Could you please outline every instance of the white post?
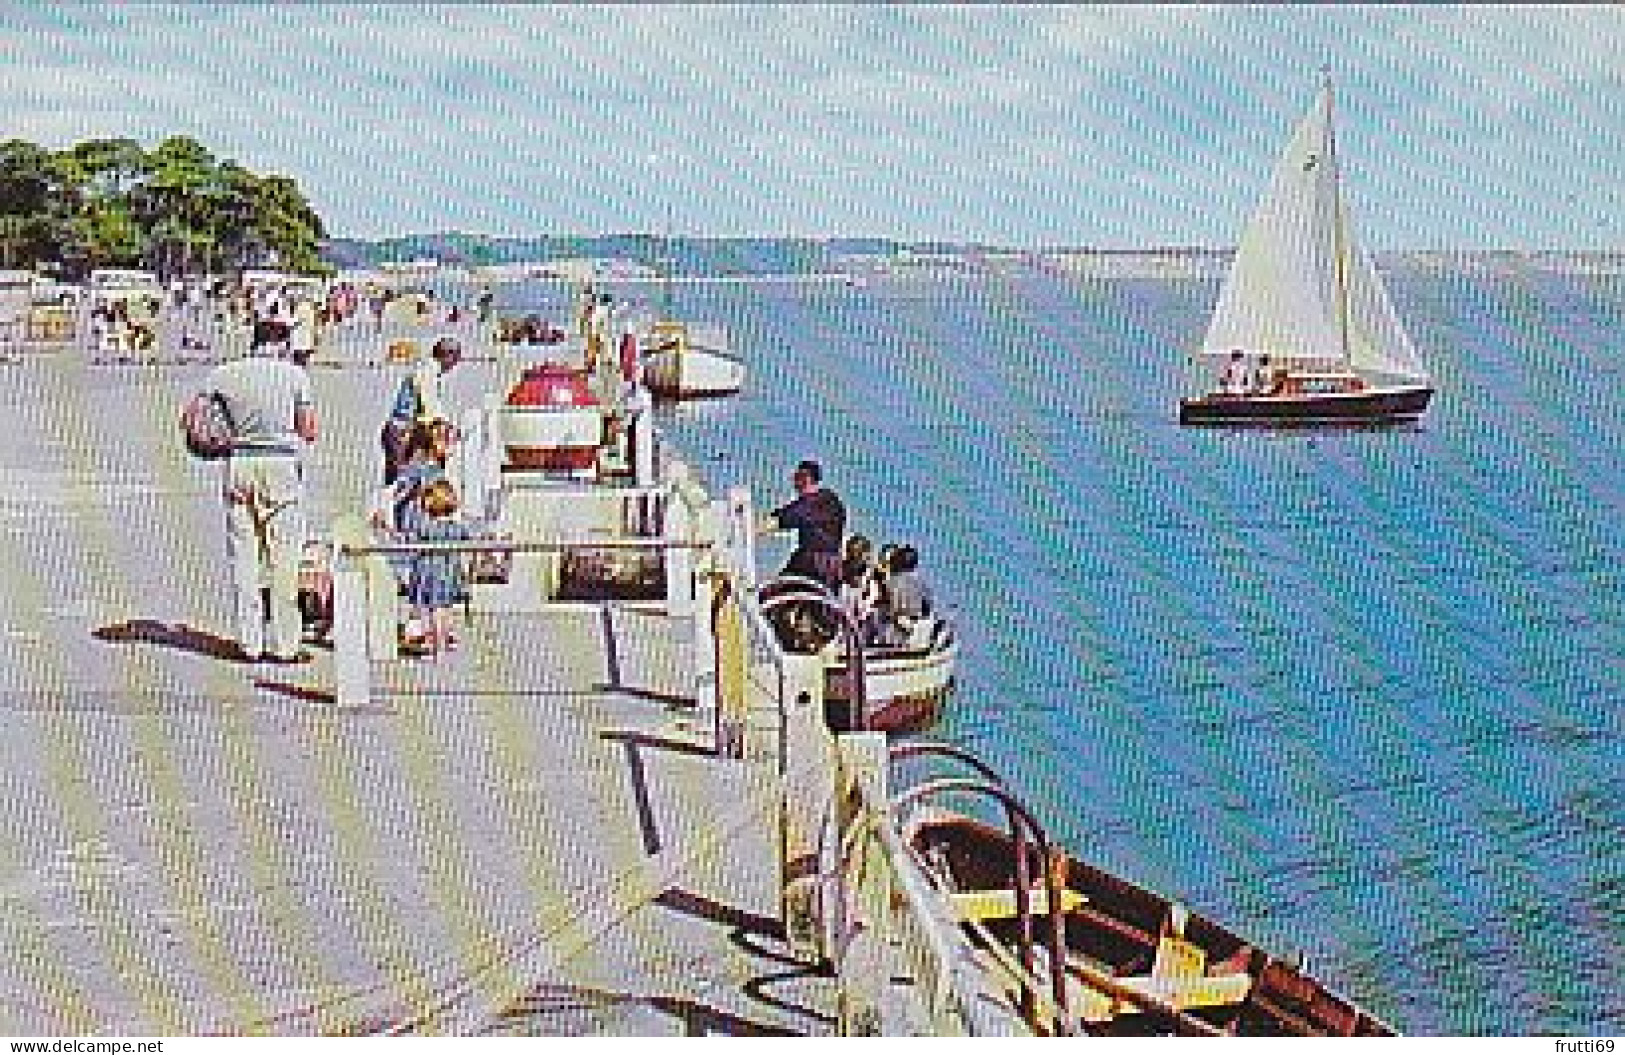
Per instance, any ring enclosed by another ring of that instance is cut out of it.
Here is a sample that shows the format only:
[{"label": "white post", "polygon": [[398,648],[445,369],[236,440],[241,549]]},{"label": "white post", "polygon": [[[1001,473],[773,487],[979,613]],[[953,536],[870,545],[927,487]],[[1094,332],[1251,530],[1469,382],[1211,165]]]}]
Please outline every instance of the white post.
[{"label": "white post", "polygon": [[[666,613],[675,618],[686,618],[694,613],[694,550],[681,548],[666,549]],[[674,543],[687,543],[694,535],[694,517],[679,488],[670,488],[666,500],[666,520],[663,538]]]},{"label": "white post", "polygon": [[[870,859],[880,854],[877,839],[863,838],[853,859],[835,863],[839,902],[852,910],[852,917],[841,921],[846,932],[837,936],[837,1005],[841,1036],[877,1036],[889,1034],[885,981],[893,976],[888,954],[892,933],[888,871],[884,860]],[[838,779],[836,798],[837,845],[847,846],[847,834],[855,826],[889,822],[888,747],[885,733],[851,733],[837,737]]]},{"label": "white post", "polygon": [[712,620],[715,594],[711,576],[707,574],[694,576],[693,583],[691,638],[691,668],[693,672],[693,694],[700,711],[716,715],[720,697],[719,672],[717,662],[718,642]]},{"label": "white post", "polygon": [[752,496],[748,487],[735,486],[728,489],[725,522],[728,526],[728,538],[731,557],[745,589],[752,590],[756,587],[755,541],[755,526]]},{"label": "white post", "polygon": [[336,522],[333,531],[333,551],[331,559],[334,614],[333,633],[336,704],[346,708],[363,706],[370,701],[371,649],[369,644],[370,622],[368,615],[367,580],[361,559],[343,555],[342,547],[347,544],[360,544],[366,541],[367,533],[357,517],[345,517]]},{"label": "white post", "polygon": [[656,479],[655,439],[652,416],[646,391],[640,385],[631,403],[631,423],[634,464],[633,463],[634,483],[640,487],[652,486]]},{"label": "white post", "polygon": [[485,415],[482,407],[471,407],[462,414],[459,428],[462,439],[455,453],[463,508],[481,516],[486,509],[486,454]]},{"label": "white post", "polygon": [[836,765],[833,740],[824,717],[824,663],[819,656],[791,655],[784,657],[787,767],[781,789],[781,913],[789,944],[799,958],[811,960],[834,960],[834,914],[825,881],[828,826],[832,819]]},{"label": "white post", "polygon": [[502,487],[502,468],[506,455],[498,410],[503,404],[503,396],[493,395],[486,400],[482,409],[483,418],[481,431],[484,439],[481,468],[485,478],[484,487],[487,494],[499,493]]}]

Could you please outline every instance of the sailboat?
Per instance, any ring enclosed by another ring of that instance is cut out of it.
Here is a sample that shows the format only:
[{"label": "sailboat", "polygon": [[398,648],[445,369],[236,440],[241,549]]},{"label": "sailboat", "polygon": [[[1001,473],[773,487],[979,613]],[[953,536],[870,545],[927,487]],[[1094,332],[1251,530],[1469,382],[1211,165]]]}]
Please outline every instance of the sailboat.
[{"label": "sailboat", "polygon": [[1435,393],[1428,374],[1394,307],[1371,257],[1356,242],[1343,196],[1333,120],[1333,91],[1329,77],[1277,163],[1269,185],[1241,239],[1198,354],[1210,367],[1220,363],[1218,388],[1209,394],[1180,401],[1180,424],[1305,424],[1382,422],[1419,418]]}]

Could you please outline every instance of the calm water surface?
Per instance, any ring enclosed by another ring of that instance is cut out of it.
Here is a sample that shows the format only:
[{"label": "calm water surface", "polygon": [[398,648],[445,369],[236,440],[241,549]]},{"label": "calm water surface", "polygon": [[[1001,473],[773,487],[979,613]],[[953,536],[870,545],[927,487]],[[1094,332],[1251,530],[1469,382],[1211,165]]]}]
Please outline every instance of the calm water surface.
[{"label": "calm water surface", "polygon": [[1173,423],[1185,349],[1199,336],[1217,288],[1213,280],[1082,279],[1047,275],[914,277],[847,285],[678,288],[678,314],[726,324],[753,372],[740,399],[669,411],[665,425],[713,484],[750,483],[762,501],[787,499],[789,467],[816,456],[853,512],[853,531],[919,544],[940,593],[957,605],[968,650],[945,732],[994,763],[1073,852],[1186,902],[1277,951],[1302,950],[1312,969],[1409,1033],[1625,1033],[1625,768],[1619,704],[1625,697],[1625,394],[1625,285],[1619,278],[1485,272],[1465,267],[1396,272],[1392,291],[1441,387],[1437,404],[1421,427],[1332,433],[1186,430]]}]

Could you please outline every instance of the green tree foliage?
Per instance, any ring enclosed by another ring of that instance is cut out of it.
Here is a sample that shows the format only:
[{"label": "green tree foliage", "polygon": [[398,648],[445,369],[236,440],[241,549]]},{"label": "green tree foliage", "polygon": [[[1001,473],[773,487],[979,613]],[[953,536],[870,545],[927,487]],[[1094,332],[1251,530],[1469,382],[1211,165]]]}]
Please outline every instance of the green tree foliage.
[{"label": "green tree foliage", "polygon": [[149,152],[133,139],[90,139],[56,152],[16,138],[0,142],[0,266],[15,267],[54,265],[71,278],[99,266],[147,267],[167,276],[268,266],[314,274],[327,270],[317,253],[325,228],[293,179],[277,174],[259,175],[228,159],[219,159],[192,138],[172,135]]}]

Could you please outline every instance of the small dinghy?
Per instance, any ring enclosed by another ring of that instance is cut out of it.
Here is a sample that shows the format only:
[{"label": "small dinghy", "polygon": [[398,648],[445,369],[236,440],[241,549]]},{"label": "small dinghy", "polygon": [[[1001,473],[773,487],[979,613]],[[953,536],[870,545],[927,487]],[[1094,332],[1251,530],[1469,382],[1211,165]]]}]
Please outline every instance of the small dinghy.
[{"label": "small dinghy", "polygon": [[663,320],[651,324],[642,336],[643,382],[656,397],[671,399],[714,398],[738,393],[744,385],[745,363],[726,347],[726,335],[720,329],[694,327],[682,322]]},{"label": "small dinghy", "polygon": [[[954,687],[959,644],[951,613],[918,620],[911,628],[908,641],[897,646],[868,643],[863,648],[863,669],[865,677],[863,728],[891,733],[917,733],[936,723]],[[795,601],[773,608],[767,617],[786,652],[823,655],[825,662],[825,704],[831,727],[842,731],[858,727],[851,709],[855,696],[844,636],[836,617],[825,607],[834,597],[821,583],[797,576],[783,576],[763,586],[758,594],[762,602],[792,594],[817,594],[823,601]]]}]

